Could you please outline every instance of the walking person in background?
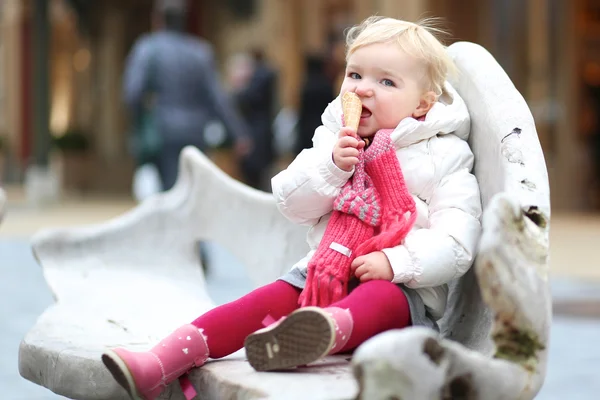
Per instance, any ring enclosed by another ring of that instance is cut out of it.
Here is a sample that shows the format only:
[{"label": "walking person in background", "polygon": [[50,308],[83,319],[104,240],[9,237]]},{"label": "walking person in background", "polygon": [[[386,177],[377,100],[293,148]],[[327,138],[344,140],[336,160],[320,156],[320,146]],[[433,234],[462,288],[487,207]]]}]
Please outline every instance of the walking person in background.
[{"label": "walking person in background", "polygon": [[[157,168],[161,189],[165,191],[173,187],[177,179],[180,153],[184,147],[191,145],[202,151],[207,150],[203,135],[205,125],[216,118],[222,121],[228,131],[234,138],[237,157],[245,156],[251,146],[251,141],[247,134],[247,129],[231,104],[225,91],[220,85],[214,64],[213,51],[208,42],[185,33],[186,7],[184,0],[156,0],[153,17],[154,32],[137,40],[127,59],[123,82],[125,102],[129,109],[135,133],[134,155],[138,167],[152,165]],[[208,261],[206,246],[202,243],[200,249],[202,263],[206,272]]]},{"label": "walking person in background", "polygon": [[[218,117],[236,140],[236,150],[239,156],[244,156],[251,146],[245,125],[230,103],[224,90],[220,85],[214,63],[212,47],[208,42],[185,33],[186,7],[184,0],[156,0],[153,18],[154,32],[137,40],[127,59],[124,77],[124,99],[130,111],[133,123],[139,126],[134,128],[146,136],[135,150],[138,165],[149,162],[157,166],[163,190],[168,190],[176,183],[179,154],[185,146],[192,145],[204,151],[206,147],[202,132],[208,122]],[[152,106],[147,105],[149,93],[152,97]],[[155,135],[154,139],[148,140],[149,135]]]},{"label": "walking person in background", "polygon": [[[274,160],[273,135],[272,126],[275,112],[276,102],[277,76],[276,72],[267,62],[261,49],[254,49],[251,56],[250,65],[242,68],[240,76],[233,88],[232,96],[248,126],[252,142],[252,148],[246,155],[241,158],[240,167],[240,172],[245,183],[257,189],[270,190],[265,183],[266,179],[270,178],[265,175]],[[247,73],[242,73],[248,69]]]},{"label": "walking person in background", "polygon": [[306,73],[301,92],[298,125],[296,141],[294,149],[296,155],[300,153],[303,149],[307,149],[313,146],[312,140],[316,128],[322,124],[321,117],[323,111],[328,105],[335,98],[333,84],[326,72],[326,62],[324,57],[316,54],[307,55],[306,64]]}]

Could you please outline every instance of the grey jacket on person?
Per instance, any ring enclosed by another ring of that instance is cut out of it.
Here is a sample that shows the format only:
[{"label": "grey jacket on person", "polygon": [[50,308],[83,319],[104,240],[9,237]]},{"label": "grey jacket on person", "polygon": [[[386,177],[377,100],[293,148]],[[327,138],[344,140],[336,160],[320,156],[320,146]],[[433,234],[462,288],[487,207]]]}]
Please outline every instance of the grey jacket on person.
[{"label": "grey jacket on person", "polygon": [[165,147],[182,147],[188,145],[194,145],[205,151],[203,130],[207,122],[217,119],[222,121],[228,133],[235,138],[246,136],[246,127],[232,106],[225,92],[220,85],[218,75],[215,67],[212,47],[204,40],[179,32],[165,30],[143,36],[136,41],[126,63],[123,85],[123,97],[134,117],[142,109],[146,92],[155,93],[155,106],[157,124]]}]

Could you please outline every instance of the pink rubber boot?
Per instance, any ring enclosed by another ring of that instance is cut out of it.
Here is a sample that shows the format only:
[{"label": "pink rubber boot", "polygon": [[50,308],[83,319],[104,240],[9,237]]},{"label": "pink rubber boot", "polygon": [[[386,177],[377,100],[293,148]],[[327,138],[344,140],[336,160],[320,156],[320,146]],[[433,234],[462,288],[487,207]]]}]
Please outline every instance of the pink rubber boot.
[{"label": "pink rubber boot", "polygon": [[349,310],[335,307],[320,308],[316,307],[303,307],[293,312],[288,316],[248,336],[244,344],[248,361],[256,371],[266,371],[290,368],[308,364],[316,361],[329,354],[334,354],[342,349],[349,339],[352,332],[353,324],[352,316]]},{"label": "pink rubber boot", "polygon": [[[102,361],[115,379],[129,394],[133,400],[152,400],[159,396],[166,387],[191,369],[203,365],[209,356],[208,346],[204,337],[195,325],[188,324],[180,327],[150,350],[145,352],[134,352],[121,348],[107,350],[102,356]],[[193,398],[196,393],[192,386],[184,389],[187,398]]]}]

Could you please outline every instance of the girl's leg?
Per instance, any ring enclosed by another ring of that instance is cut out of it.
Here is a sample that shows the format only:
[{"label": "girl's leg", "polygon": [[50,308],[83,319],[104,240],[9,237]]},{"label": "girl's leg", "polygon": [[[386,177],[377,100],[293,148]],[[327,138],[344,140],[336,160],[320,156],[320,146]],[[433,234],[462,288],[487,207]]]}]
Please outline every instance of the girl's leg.
[{"label": "girl's leg", "polygon": [[[148,351],[134,352],[123,348],[107,349],[102,356],[102,361],[116,380],[130,395],[133,399],[155,399],[172,382],[193,368],[203,365],[209,356],[214,358],[223,357],[241,348],[245,337],[256,330],[262,328],[262,321],[269,315],[274,318],[279,318],[288,314],[298,307],[299,290],[283,281],[277,281],[254,291],[238,300],[218,307],[201,316],[192,323],[181,326]],[[193,397],[194,389],[186,384],[191,393],[187,398]]]},{"label": "girl's leg", "polygon": [[353,349],[369,338],[386,330],[405,327],[410,324],[410,313],[407,299],[401,289],[391,282],[378,280],[362,284],[345,298],[325,308],[311,307],[303,307],[293,312],[281,322],[249,335],[244,343],[249,363],[257,370],[264,371],[289,368],[314,362],[329,354],[334,354],[338,352]]},{"label": "girl's leg", "polygon": [[263,321],[268,315],[277,320],[298,308],[298,298],[301,290],[283,281],[280,280],[257,289],[235,301],[219,306],[197,318],[192,324],[201,329],[207,341],[211,358],[220,358],[228,355],[242,348],[246,337],[250,334],[264,327]]},{"label": "girl's leg", "polygon": [[330,306],[349,310],[353,321],[352,331],[348,342],[341,348],[340,352],[352,350],[368,339],[386,330],[402,328],[410,325],[411,319],[408,301],[402,290],[396,284],[382,280],[374,280],[361,284],[346,297]]}]

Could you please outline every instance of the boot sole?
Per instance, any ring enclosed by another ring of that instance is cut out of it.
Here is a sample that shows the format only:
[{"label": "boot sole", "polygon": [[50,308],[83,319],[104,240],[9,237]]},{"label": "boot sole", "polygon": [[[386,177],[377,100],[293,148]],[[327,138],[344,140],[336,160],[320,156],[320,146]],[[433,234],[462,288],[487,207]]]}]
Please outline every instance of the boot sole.
[{"label": "boot sole", "polygon": [[133,400],[145,400],[138,392],[133,378],[126,363],[118,356],[118,354],[111,350],[106,350],[102,356],[102,361],[118,384],[124,388]]},{"label": "boot sole", "polygon": [[248,361],[253,368],[258,371],[268,371],[286,369],[308,364],[326,356],[333,346],[335,339],[335,328],[333,320],[321,309],[317,307],[304,307],[292,313],[276,326],[262,329],[248,336],[244,344]]}]

